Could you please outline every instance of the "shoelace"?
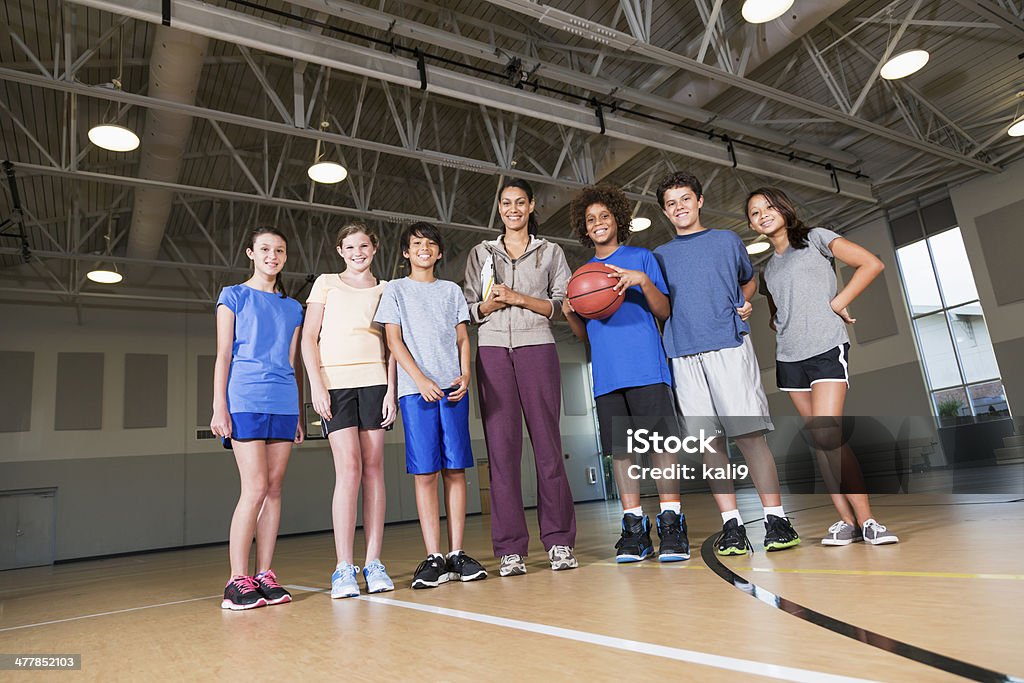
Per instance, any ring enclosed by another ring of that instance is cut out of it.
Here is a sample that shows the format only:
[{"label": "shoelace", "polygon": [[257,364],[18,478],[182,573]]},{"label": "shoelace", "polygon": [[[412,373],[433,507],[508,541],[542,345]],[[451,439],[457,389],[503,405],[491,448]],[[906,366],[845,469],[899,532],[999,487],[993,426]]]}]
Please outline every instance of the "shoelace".
[{"label": "shoelace", "polygon": [[259,576],[260,581],[267,587],[273,589],[282,587],[277,580],[275,575],[271,569]]},{"label": "shoelace", "polygon": [[865,530],[869,528],[874,530],[877,533],[875,534],[887,531],[887,527],[878,523],[873,520],[869,520],[865,525]]},{"label": "shoelace", "polygon": [[552,547],[552,555],[553,559],[558,560],[568,560],[571,556],[571,552],[568,546],[560,545],[556,545]]},{"label": "shoelace", "polygon": [[503,555],[500,562],[504,565],[515,564],[522,563],[522,557],[517,554]]},{"label": "shoelace", "polygon": [[848,525],[844,521],[840,520],[829,527],[828,532],[831,534],[836,534],[840,532],[843,528],[843,527]]},{"label": "shoelace", "polygon": [[240,577],[232,578],[231,582],[238,590],[240,594],[245,594],[257,591],[257,584],[253,577],[247,576]]},{"label": "shoelace", "polygon": [[[723,531],[719,537],[718,542],[718,547],[727,547],[730,545],[738,545],[741,535],[739,526],[734,526]],[[744,538],[743,546],[748,548],[750,547],[749,540]]]},{"label": "shoelace", "polygon": [[385,568],[382,563],[378,562],[367,566],[365,569],[368,576],[374,576],[384,574],[386,574]]}]

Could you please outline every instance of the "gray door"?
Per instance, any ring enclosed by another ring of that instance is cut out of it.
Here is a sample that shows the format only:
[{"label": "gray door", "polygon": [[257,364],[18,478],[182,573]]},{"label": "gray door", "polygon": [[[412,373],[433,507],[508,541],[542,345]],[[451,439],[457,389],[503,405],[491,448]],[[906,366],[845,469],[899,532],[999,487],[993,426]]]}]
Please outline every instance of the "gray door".
[{"label": "gray door", "polygon": [[47,490],[0,494],[0,570],[53,564],[55,557],[55,488]]}]

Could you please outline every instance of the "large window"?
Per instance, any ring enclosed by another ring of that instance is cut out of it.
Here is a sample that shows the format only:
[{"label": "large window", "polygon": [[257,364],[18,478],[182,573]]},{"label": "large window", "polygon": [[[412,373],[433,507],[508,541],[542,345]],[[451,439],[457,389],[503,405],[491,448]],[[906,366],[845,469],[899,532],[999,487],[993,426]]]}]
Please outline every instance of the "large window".
[{"label": "large window", "polygon": [[957,227],[898,248],[897,256],[919,350],[935,414],[944,417],[1003,417],[1009,415],[1009,409],[977,290],[960,231]]}]

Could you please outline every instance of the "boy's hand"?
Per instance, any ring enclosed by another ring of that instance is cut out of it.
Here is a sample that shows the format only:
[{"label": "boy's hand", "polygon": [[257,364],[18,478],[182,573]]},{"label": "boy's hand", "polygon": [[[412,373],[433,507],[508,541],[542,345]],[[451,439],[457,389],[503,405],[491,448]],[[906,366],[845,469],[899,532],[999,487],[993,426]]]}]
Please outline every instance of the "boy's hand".
[{"label": "boy's hand", "polygon": [[385,395],[382,407],[382,414],[383,420],[381,424],[381,428],[386,428],[392,425],[395,421],[397,417],[397,404],[393,390],[388,390]]},{"label": "boy's hand", "polygon": [[444,397],[444,393],[440,387],[432,381],[424,377],[422,380],[416,380],[417,388],[423,399],[428,402],[435,402]]},{"label": "boy's hand", "polygon": [[623,269],[611,264],[604,265],[615,272],[609,274],[609,277],[617,278],[619,282],[612,288],[622,296],[627,288],[634,286],[639,286],[642,288],[649,279],[645,272],[640,271]]},{"label": "boy's hand", "polygon": [[300,419],[297,425],[295,438],[294,439],[294,443],[299,444],[303,443],[305,436],[305,432],[303,423],[300,415]]},{"label": "boy's hand", "polygon": [[451,385],[455,390],[450,393],[447,398],[452,402],[456,402],[462,399],[467,394],[469,386],[470,378],[468,373],[459,376]]},{"label": "boy's hand", "polygon": [[577,315],[568,298],[564,298],[562,305],[562,311],[564,316],[568,318],[571,315],[575,316]]},{"label": "boy's hand", "polygon": [[736,308],[736,311],[742,321],[748,320],[752,313],[752,304],[750,301],[746,301],[741,307]]}]

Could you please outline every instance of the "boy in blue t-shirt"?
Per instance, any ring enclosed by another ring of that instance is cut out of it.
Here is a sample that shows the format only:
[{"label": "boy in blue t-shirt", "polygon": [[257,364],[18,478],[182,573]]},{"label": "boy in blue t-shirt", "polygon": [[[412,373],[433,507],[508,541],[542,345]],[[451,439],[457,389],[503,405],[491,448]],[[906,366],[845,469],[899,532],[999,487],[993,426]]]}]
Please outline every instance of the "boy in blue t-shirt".
[{"label": "boy in blue t-shirt", "polygon": [[[733,438],[745,459],[765,510],[765,548],[771,552],[799,545],[800,539],[783,510],[775,461],[763,434],[773,429],[746,318],[751,312],[750,299],[756,291],[755,275],[741,238],[730,230],[710,230],[701,223],[700,210],[704,202],[700,180],[689,174],[677,172],[664,177],[657,188],[657,200],[676,231],[676,239],[653,250],[668,281],[671,310],[664,332],[664,345],[671,364],[677,403],[689,434],[717,434],[704,453],[705,465],[729,472],[725,436]],[[723,530],[715,543],[719,555],[745,554],[750,547],[738,509],[732,481],[711,479],[709,483],[723,519]]]},{"label": "boy in blue t-shirt", "polygon": [[[470,346],[467,328],[469,310],[458,284],[435,278],[434,265],[442,257],[443,241],[437,227],[420,221],[408,227],[403,236],[403,256],[409,260],[411,275],[386,284],[374,321],[385,325],[387,343],[398,364],[398,392],[405,437],[407,472],[414,475],[417,511],[428,556],[415,570],[411,588],[433,588],[450,580],[469,581],[487,578],[486,569],[462,550],[465,522],[467,485],[464,470],[474,465],[469,431],[468,390],[470,379]],[[444,483],[449,549],[447,557],[441,554],[438,486],[439,474]]]},{"label": "boy in blue t-shirt", "polygon": [[[585,320],[575,313],[568,298],[563,302],[563,313],[577,337],[590,344],[595,397],[603,454],[613,458],[613,470],[623,509],[621,537],[616,545],[616,558],[619,563],[638,562],[654,554],[649,517],[644,515],[640,499],[640,471],[627,446],[627,428],[655,430],[665,437],[679,434],[671,390],[671,378],[662,347],[657,320],[665,321],[669,313],[668,288],[651,251],[623,244],[629,239],[630,205],[622,190],[606,184],[583,189],[570,204],[571,222],[582,245],[595,247],[594,263],[602,263],[608,268],[609,278],[617,279],[614,289],[625,299],[616,312],[603,320]],[[658,556],[662,562],[686,560],[690,558],[685,519],[681,512],[678,479],[659,476],[656,480],[661,504],[656,526],[661,540]],[[671,470],[676,460],[670,453],[658,452],[652,454],[653,465],[664,473]]]}]

